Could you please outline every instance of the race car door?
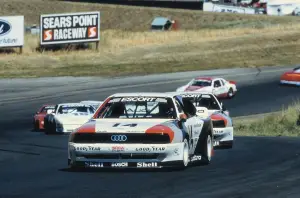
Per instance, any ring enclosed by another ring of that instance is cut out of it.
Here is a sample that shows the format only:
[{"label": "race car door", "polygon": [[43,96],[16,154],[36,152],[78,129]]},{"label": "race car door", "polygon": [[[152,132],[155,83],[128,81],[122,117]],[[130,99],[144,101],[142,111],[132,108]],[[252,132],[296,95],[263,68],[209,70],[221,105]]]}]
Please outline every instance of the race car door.
[{"label": "race car door", "polygon": [[175,99],[176,105],[179,112],[180,113],[185,113],[187,116],[187,120],[183,124],[184,129],[185,129],[188,134],[189,150],[189,154],[194,154],[195,149],[200,135],[203,124],[203,121],[196,116],[196,108],[190,100],[186,98],[182,98],[183,103],[181,103],[176,97]]},{"label": "race car door", "polygon": [[213,93],[215,96],[219,96],[218,97],[223,95],[227,93],[227,91],[226,87],[224,83],[220,83],[222,82],[219,80],[215,80],[213,83]]}]

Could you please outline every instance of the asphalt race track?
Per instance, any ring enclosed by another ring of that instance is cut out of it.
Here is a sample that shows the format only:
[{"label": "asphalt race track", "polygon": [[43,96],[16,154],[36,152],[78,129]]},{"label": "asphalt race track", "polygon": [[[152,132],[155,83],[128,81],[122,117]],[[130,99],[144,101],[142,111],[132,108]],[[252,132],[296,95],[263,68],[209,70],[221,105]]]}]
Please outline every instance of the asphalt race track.
[{"label": "asphalt race track", "polygon": [[[300,197],[300,138],[272,137],[236,137],[234,148],[230,150],[217,150],[211,164],[207,166],[191,167],[184,171],[121,171],[109,171],[105,170],[78,172],[70,172],[67,168],[67,136],[52,135],[47,136],[40,132],[31,132],[32,114],[44,103],[73,102],[84,100],[102,100],[110,94],[117,92],[158,91],[162,92],[173,91],[179,86],[188,81],[191,76],[199,75],[199,73],[194,72],[182,74],[134,78],[108,80],[99,78],[65,79],[57,80],[0,80],[0,108],[1,112],[0,123],[1,128],[0,137],[0,197],[6,198],[15,197],[29,198],[36,197],[96,197],[100,198],[133,197],[223,197],[243,198],[248,197]],[[298,99],[300,95],[299,87],[278,87],[278,76],[287,68],[266,68],[258,73],[255,69],[214,72],[206,72],[212,75],[218,75],[238,81],[239,91],[237,96],[231,100],[224,101],[232,116],[239,116],[276,111]],[[201,75],[207,75],[205,71]]]}]

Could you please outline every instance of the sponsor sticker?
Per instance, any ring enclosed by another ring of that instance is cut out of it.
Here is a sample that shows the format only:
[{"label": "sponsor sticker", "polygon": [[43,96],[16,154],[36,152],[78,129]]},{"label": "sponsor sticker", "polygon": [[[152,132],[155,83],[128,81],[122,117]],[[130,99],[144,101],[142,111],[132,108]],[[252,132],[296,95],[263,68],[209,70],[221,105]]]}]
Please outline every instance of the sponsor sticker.
[{"label": "sponsor sticker", "polygon": [[103,163],[99,162],[85,162],[85,167],[94,168],[100,168],[104,167]]},{"label": "sponsor sticker", "polygon": [[124,151],[125,149],[125,147],[123,146],[112,146],[112,151],[118,152],[119,151]]},{"label": "sponsor sticker", "polygon": [[136,148],[136,151],[141,152],[150,152],[165,151],[166,149],[166,147],[158,147],[153,146],[149,147],[144,147]]},{"label": "sponsor sticker", "polygon": [[201,96],[201,94],[182,94],[181,96],[184,98],[197,98]]},{"label": "sponsor sticker", "polygon": [[196,124],[192,127],[202,127],[202,124],[200,123]]},{"label": "sponsor sticker", "polygon": [[77,151],[99,151],[102,149],[100,147],[92,146],[76,146],[75,149]]},{"label": "sponsor sticker", "polygon": [[138,162],[137,164],[137,168],[145,168],[158,167],[157,162],[152,162],[148,163],[142,162]]},{"label": "sponsor sticker", "polygon": [[111,167],[128,167],[128,163],[126,162],[123,162],[119,163],[111,163]]},{"label": "sponsor sticker", "polygon": [[215,129],[213,130],[214,134],[220,134],[224,133],[224,130],[217,130]]},{"label": "sponsor sticker", "polygon": [[121,98],[115,98],[111,99],[108,103],[114,103],[122,101],[121,100]]},{"label": "sponsor sticker", "polygon": [[198,161],[202,159],[202,157],[198,155],[195,155],[191,158],[191,162],[196,161]]},{"label": "sponsor sticker", "polygon": [[178,147],[177,149],[176,147],[174,150],[174,155],[177,156],[180,154],[179,151]]},{"label": "sponsor sticker", "polygon": [[157,98],[149,97],[125,97],[121,99],[121,101],[128,102],[152,102],[156,101]]}]

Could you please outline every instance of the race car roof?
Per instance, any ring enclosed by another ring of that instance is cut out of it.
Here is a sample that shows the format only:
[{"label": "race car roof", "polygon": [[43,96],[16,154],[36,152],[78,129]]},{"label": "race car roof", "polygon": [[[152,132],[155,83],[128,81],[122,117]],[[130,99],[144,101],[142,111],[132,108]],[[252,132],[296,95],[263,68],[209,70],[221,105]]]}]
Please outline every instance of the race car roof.
[{"label": "race car roof", "polygon": [[96,103],[94,104],[99,103],[103,103],[103,101],[95,101],[89,100],[87,101],[80,101],[80,103],[85,103],[92,104]]},{"label": "race car roof", "polygon": [[138,92],[134,93],[116,93],[108,97],[172,97],[179,94],[176,94],[176,92],[164,93],[158,92]]},{"label": "race car roof", "polygon": [[180,92],[166,92],[169,93],[174,93],[174,95],[199,95],[197,94],[202,95],[212,95],[213,97],[213,94],[209,92],[203,91],[198,91],[194,92],[190,91],[184,91]]},{"label": "race car roof", "polygon": [[92,106],[90,104],[80,103],[63,103],[59,104],[59,106]]},{"label": "race car roof", "polygon": [[210,81],[215,79],[215,77],[197,77],[193,79],[198,80],[206,80]]}]

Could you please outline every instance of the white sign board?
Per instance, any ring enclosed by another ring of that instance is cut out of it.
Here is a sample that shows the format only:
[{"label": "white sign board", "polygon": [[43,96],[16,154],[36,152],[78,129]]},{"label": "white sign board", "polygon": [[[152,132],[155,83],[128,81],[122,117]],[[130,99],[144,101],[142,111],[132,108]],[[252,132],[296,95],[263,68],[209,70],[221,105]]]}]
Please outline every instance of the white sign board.
[{"label": "white sign board", "polygon": [[87,12],[83,13],[72,13],[58,14],[40,15],[40,41],[41,45],[56,44],[76,43],[83,42],[94,42],[100,40],[100,12]]},{"label": "white sign board", "polygon": [[267,4],[267,15],[274,15],[278,16],[289,15],[293,14],[296,10],[297,13],[297,11],[300,6],[300,4],[276,4],[278,5],[274,4],[272,5]]},{"label": "white sign board", "polygon": [[255,14],[255,9],[242,7],[232,6],[223,5],[219,4],[214,4],[210,2],[207,2],[203,3],[203,11],[216,12],[236,13],[247,14]]},{"label": "white sign board", "polygon": [[24,16],[0,16],[0,47],[20,47],[24,45]]}]

